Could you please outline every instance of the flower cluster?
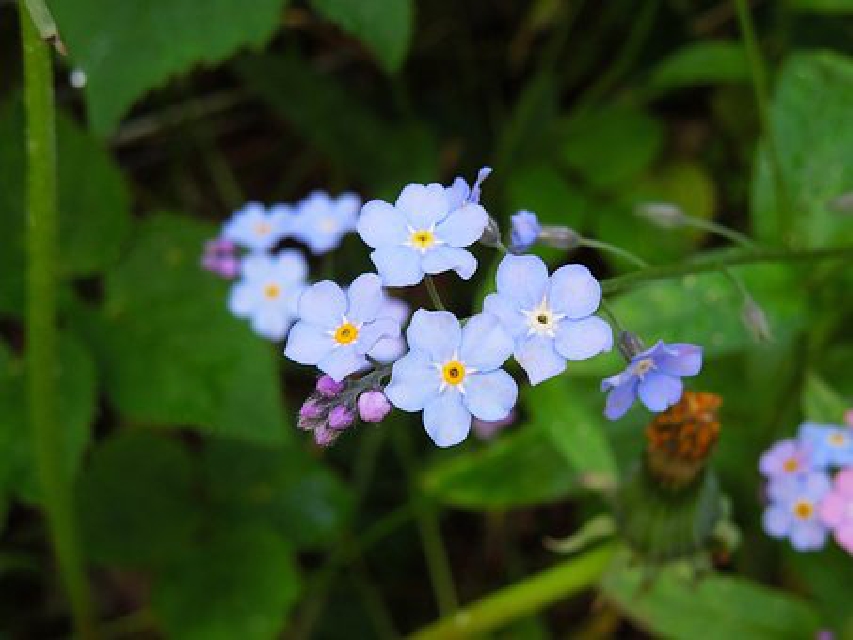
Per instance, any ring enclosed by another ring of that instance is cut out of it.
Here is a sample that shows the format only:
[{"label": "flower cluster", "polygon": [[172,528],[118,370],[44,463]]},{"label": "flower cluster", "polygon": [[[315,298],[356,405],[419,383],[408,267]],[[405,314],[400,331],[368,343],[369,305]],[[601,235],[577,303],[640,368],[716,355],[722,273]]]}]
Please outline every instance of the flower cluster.
[{"label": "flower cluster", "polygon": [[799,551],[819,550],[825,545],[828,533],[832,532],[837,543],[853,556],[853,427],[807,422],[800,427],[796,438],[778,441],[760,457],[759,470],[767,480],[766,491],[768,502],[763,519],[764,529],[771,536],[790,540],[792,546]]}]

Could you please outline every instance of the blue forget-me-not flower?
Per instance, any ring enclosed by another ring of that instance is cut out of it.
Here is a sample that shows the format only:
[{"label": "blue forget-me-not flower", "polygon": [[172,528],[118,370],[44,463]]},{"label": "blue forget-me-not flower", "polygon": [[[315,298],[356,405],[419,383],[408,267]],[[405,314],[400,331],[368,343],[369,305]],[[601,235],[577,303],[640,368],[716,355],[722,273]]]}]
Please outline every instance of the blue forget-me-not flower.
[{"label": "blue forget-me-not flower", "polygon": [[314,254],[325,253],[339,246],[344,236],[355,229],[361,202],[357,194],[345,193],[335,198],[323,191],[314,191],[296,205],[291,224],[292,236],[307,245]]},{"label": "blue forget-me-not flower", "polygon": [[526,252],[529,249],[536,243],[542,231],[542,227],[535,213],[527,210],[521,210],[511,216],[510,243],[510,251],[517,254]]},{"label": "blue forget-me-not flower", "polygon": [[661,412],[680,400],[683,390],[681,377],[694,376],[699,373],[702,363],[702,347],[689,344],[669,344],[659,341],[656,345],[633,356],[627,368],[621,373],[603,380],[601,386],[602,391],[609,392],[606,403],[605,416],[611,420],[616,420],[625,414],[638,396],[647,408],[654,412]]},{"label": "blue forget-me-not flower", "polygon": [[843,426],[806,422],[801,425],[799,432],[799,439],[807,447],[813,467],[817,468],[838,467],[853,465],[853,429]]},{"label": "blue forget-me-not flower", "polygon": [[831,488],[828,476],[820,471],[807,474],[779,476],[770,482],[767,490],[770,503],[763,516],[764,529],[770,535],[777,538],[789,538],[792,545],[797,551],[807,551],[818,550],[826,544],[827,528],[820,518],[819,507],[821,501]]},{"label": "blue forget-me-not flower", "polygon": [[423,421],[427,433],[438,446],[449,448],[465,439],[470,430],[473,416],[482,420],[495,421],[505,418],[517,401],[518,389],[514,380],[501,367],[513,350],[513,340],[502,328],[497,318],[487,313],[475,315],[462,327],[454,315],[445,311],[426,311],[421,309],[415,313],[406,334],[410,351],[393,365],[391,381],[384,392],[396,407],[409,412],[423,411]]},{"label": "blue forget-me-not flower", "polygon": [[253,252],[270,250],[288,234],[291,212],[290,208],[285,205],[277,205],[267,210],[262,203],[250,202],[237,211],[233,215],[225,224],[223,230],[223,237]]},{"label": "blue forget-me-not flower", "polygon": [[263,336],[273,340],[283,339],[295,319],[298,299],[305,287],[308,268],[305,258],[300,251],[287,249],[274,256],[263,254],[250,254],[241,263],[241,279],[233,285],[228,302],[229,309],[237,316],[249,318],[254,331]]},{"label": "blue forget-me-not flower", "polygon": [[386,309],[386,300],[379,277],[375,274],[363,274],[354,281],[346,292],[332,281],[321,281],[307,288],[299,299],[298,308],[299,319],[290,332],[284,354],[291,359],[302,364],[316,365],[319,369],[337,381],[368,366],[366,355],[382,338],[394,338],[400,335],[400,323],[398,318],[383,314]]},{"label": "blue forget-me-not flower", "polygon": [[535,385],[564,371],[568,360],[585,360],[612,348],[613,338],[610,326],[594,314],[601,301],[601,286],[585,266],[574,264],[561,267],[549,276],[546,265],[539,257],[507,255],[497,269],[497,293],[490,294],[484,301],[484,310],[495,315],[514,340],[514,356],[529,377],[531,384]]},{"label": "blue forget-me-not flower", "polygon": [[425,274],[436,274],[454,269],[462,279],[470,279],[476,270],[477,262],[473,255],[465,249],[481,237],[488,222],[488,213],[478,204],[468,201],[454,208],[445,188],[439,184],[410,184],[404,188],[394,204],[378,200],[367,202],[362,209],[357,229],[364,242],[375,250],[370,255],[385,286],[410,286],[420,283]]}]

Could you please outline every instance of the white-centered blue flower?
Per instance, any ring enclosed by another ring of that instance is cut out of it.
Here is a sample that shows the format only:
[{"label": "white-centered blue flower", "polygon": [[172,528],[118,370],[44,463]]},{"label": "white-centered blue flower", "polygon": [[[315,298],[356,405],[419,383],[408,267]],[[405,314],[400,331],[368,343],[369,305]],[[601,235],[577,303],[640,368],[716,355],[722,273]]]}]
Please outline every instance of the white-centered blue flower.
[{"label": "white-centered blue flower", "polygon": [[401,332],[399,319],[387,314],[386,298],[377,274],[363,274],[354,281],[346,292],[338,285],[330,281],[321,281],[307,288],[299,299],[298,308],[299,319],[290,332],[285,350],[286,357],[302,364],[315,365],[322,371],[337,381],[368,366],[367,355],[382,338],[397,338]]},{"label": "white-centered blue flower", "polygon": [[507,255],[497,269],[497,293],[491,294],[484,300],[484,309],[498,317],[505,329],[515,340],[514,355],[534,385],[565,371],[567,360],[585,360],[612,348],[613,338],[610,326],[595,314],[601,299],[601,286],[585,266],[574,264],[561,267],[549,277],[546,265],[539,257],[530,255],[521,256]]},{"label": "white-centered blue flower", "polygon": [[514,380],[501,367],[513,350],[513,341],[493,315],[486,313],[474,316],[462,327],[454,315],[445,311],[426,311],[422,309],[415,312],[406,334],[410,351],[393,365],[391,381],[385,390],[386,395],[396,407],[409,412],[423,411],[424,426],[428,434],[437,445],[443,447],[453,446],[466,438],[471,426],[473,416],[482,420],[493,421],[505,419],[517,401],[518,389]]},{"label": "white-centered blue flower", "polygon": [[224,225],[222,237],[251,251],[268,251],[287,235],[289,228],[291,209],[285,205],[279,205],[266,209],[263,204],[256,202],[249,202],[239,209],[233,215]]},{"label": "white-centered blue flower", "polygon": [[322,254],[338,247],[345,235],[355,230],[361,202],[357,195],[350,193],[344,193],[335,198],[322,191],[314,191],[295,206],[295,211],[291,224],[293,237],[307,245],[314,254]]},{"label": "white-centered blue flower", "polygon": [[254,331],[263,336],[273,340],[283,339],[296,317],[298,299],[305,287],[308,267],[304,256],[298,250],[287,249],[274,256],[263,254],[253,254],[246,257],[241,264],[241,277],[232,287],[228,303],[229,308],[235,316],[248,318]]},{"label": "white-centered blue flower", "polygon": [[370,255],[385,286],[410,286],[420,283],[425,274],[435,275],[452,269],[463,279],[470,279],[476,270],[477,262],[473,255],[465,248],[476,242],[482,235],[488,222],[488,213],[479,203],[467,202],[454,208],[444,187],[439,184],[410,184],[404,188],[393,205],[385,201],[373,200],[363,206],[357,227],[358,232],[366,244],[375,249]]},{"label": "white-centered blue flower", "polygon": [[818,469],[830,467],[845,467],[853,464],[853,431],[850,427],[810,422],[805,422],[799,428],[799,440],[808,448],[813,466]]}]

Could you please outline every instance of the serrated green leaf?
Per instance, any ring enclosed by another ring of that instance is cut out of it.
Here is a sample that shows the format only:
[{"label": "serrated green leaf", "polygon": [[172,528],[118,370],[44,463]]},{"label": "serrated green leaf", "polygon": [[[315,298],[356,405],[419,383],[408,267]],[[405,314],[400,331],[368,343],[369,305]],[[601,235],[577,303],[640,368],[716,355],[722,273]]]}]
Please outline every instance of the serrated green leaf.
[{"label": "serrated green leaf", "polygon": [[576,486],[576,472],[570,468],[561,454],[556,451],[547,433],[534,427],[521,427],[500,437],[497,441],[479,450],[463,452],[435,463],[428,467],[420,480],[427,494],[443,503],[458,507],[479,510],[506,509],[555,501],[568,495]]},{"label": "serrated green leaf", "polygon": [[291,435],[286,427],[275,359],[279,350],[252,333],[248,325],[231,316],[227,309],[227,285],[201,269],[198,263],[204,241],[216,235],[214,228],[186,218],[161,214],[143,221],[121,263],[106,276],[104,313],[89,320],[90,336],[105,372],[104,379],[110,400],[132,421],[155,425],[185,425],[222,435],[263,442],[283,442]]},{"label": "serrated green leaf", "polygon": [[86,92],[90,121],[94,130],[101,135],[111,132],[134,102],[150,89],[160,86],[172,76],[188,71],[198,64],[216,64],[245,46],[261,46],[278,30],[285,0],[209,0],[203,3],[187,0],[53,0],[50,4],[74,65],[87,74]]},{"label": "serrated green leaf", "polygon": [[669,55],[652,70],[650,82],[655,88],[668,89],[688,87],[701,85],[743,82],[749,81],[750,77],[748,63],[742,43],[731,41],[707,41],[692,43]]},{"label": "serrated green leaf", "polygon": [[199,541],[184,555],[175,559],[157,575],[152,596],[153,606],[168,637],[178,640],[273,640],[283,628],[289,611],[296,599],[299,588],[298,577],[288,545],[269,529],[256,526],[239,526],[219,529]]},{"label": "serrated green leaf", "polygon": [[413,21],[413,9],[412,0],[359,0],[355,2],[348,0],[309,0],[314,9],[347,32],[359,39],[373,51],[384,68],[389,72],[396,72],[403,62],[410,43]]},{"label": "serrated green leaf", "polygon": [[853,240],[853,228],[849,217],[833,210],[832,203],[850,191],[853,184],[853,121],[850,117],[850,105],[853,101],[853,60],[844,56],[828,53],[795,54],[785,64],[778,79],[770,111],[776,151],[780,165],[783,201],[778,201],[777,187],[766,142],[761,145],[752,188],[752,219],[757,233],[763,240],[783,240],[798,246],[842,245]]},{"label": "serrated green leaf", "polygon": [[[734,638],[748,638],[752,640],[791,640],[814,637],[818,627],[818,619],[813,610],[803,602],[780,592],[776,592],[741,578],[711,575],[693,581],[673,567],[648,574],[640,568],[631,570],[619,567],[606,575],[601,585],[603,593],[638,624],[657,637],[677,639],[706,640],[730,640]],[[644,587],[644,581],[647,577],[651,581]]]}]

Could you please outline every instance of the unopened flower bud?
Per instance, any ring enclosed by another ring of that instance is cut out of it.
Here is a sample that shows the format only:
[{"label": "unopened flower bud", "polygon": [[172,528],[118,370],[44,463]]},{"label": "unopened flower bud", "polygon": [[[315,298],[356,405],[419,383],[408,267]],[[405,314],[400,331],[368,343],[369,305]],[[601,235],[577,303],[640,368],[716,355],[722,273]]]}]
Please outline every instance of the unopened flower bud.
[{"label": "unopened flower bud", "polygon": [[747,296],[744,302],[742,310],[742,321],[756,342],[771,342],[773,338],[766,315],[763,310],[751,296]]},{"label": "unopened flower bud", "polygon": [[348,408],[342,405],[340,405],[335,407],[329,412],[328,423],[332,429],[341,430],[345,429],[353,423],[355,418],[354,413]]},{"label": "unopened flower bud", "polygon": [[567,250],[577,248],[581,243],[582,237],[574,230],[568,227],[562,226],[543,226],[539,238],[539,242],[543,245],[558,249]]},{"label": "unopened flower bud", "polygon": [[520,254],[525,252],[536,243],[539,238],[542,228],[535,213],[526,210],[522,210],[511,216],[510,246],[509,249],[513,254]]},{"label": "unopened flower bud", "polygon": [[635,209],[635,214],[663,228],[674,228],[680,226],[684,221],[685,215],[677,205],[670,203],[660,203],[650,202],[637,205]]},{"label": "unopened flower bud", "polygon": [[634,357],[645,349],[643,342],[636,334],[628,331],[621,331],[617,338],[617,346],[620,353],[626,361],[630,362]]},{"label": "unopened flower bud", "polygon": [[316,427],[318,422],[322,417],[324,413],[323,407],[315,400],[310,398],[300,407],[297,424],[300,429],[311,431]]},{"label": "unopened flower bud", "polygon": [[380,423],[388,414],[392,408],[390,403],[384,393],[377,390],[373,390],[362,393],[359,397],[357,402],[359,415],[362,421],[372,423]]},{"label": "unopened flower bud", "polygon": [[332,429],[325,426],[318,426],[313,432],[316,444],[323,447],[329,447],[336,439],[339,434]]},{"label": "unopened flower bud", "polygon": [[317,380],[316,389],[322,395],[329,398],[337,396],[344,389],[346,385],[343,381],[339,382],[336,381],[328,375],[323,375]]}]

